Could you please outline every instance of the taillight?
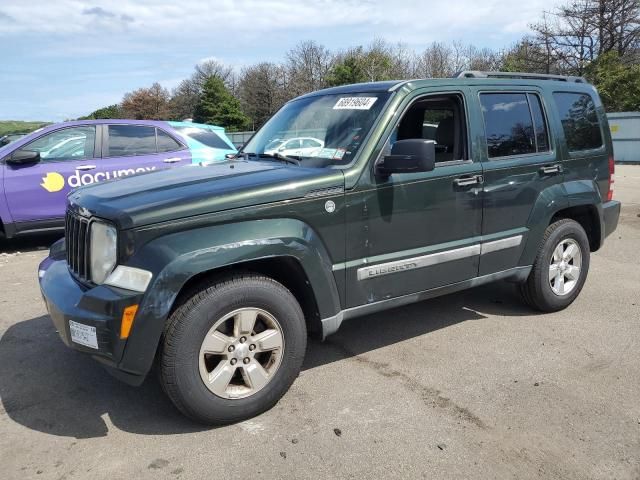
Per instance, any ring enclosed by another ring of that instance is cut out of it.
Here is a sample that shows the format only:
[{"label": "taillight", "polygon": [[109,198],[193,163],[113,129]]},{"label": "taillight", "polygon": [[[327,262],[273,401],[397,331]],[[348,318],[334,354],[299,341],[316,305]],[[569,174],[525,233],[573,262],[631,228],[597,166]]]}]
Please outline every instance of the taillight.
[{"label": "taillight", "polygon": [[615,163],[614,157],[610,157],[609,160],[609,183],[607,197],[607,201],[611,201],[613,199],[614,185]]}]

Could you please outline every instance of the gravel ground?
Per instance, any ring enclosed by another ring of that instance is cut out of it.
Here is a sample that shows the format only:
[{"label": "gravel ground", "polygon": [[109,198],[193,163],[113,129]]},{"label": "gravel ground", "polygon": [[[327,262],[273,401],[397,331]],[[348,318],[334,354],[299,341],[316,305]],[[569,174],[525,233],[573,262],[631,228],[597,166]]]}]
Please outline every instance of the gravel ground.
[{"label": "gravel ground", "polygon": [[179,416],[152,377],[135,389],[113,380],[96,362],[64,347],[51,325],[38,291],[35,269],[54,237],[45,236],[0,243],[0,477],[8,479],[137,478],[538,478],[640,478],[640,175],[640,166],[617,166],[616,197],[624,202],[621,224],[602,250],[593,256],[588,282],[577,301],[566,311],[542,316],[522,306],[511,284],[495,284],[351,321],[324,343],[311,342],[304,370],[287,395],[270,411],[258,418],[225,428],[205,429]]}]

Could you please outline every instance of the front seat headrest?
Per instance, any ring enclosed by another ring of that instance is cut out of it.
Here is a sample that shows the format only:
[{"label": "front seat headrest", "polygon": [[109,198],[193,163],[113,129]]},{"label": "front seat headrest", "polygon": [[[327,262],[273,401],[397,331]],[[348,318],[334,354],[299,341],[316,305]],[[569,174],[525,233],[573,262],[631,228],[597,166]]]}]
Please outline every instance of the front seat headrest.
[{"label": "front seat headrest", "polygon": [[447,117],[439,122],[438,126],[436,130],[435,139],[437,143],[441,145],[452,146],[454,145],[455,133],[455,126],[454,117]]}]

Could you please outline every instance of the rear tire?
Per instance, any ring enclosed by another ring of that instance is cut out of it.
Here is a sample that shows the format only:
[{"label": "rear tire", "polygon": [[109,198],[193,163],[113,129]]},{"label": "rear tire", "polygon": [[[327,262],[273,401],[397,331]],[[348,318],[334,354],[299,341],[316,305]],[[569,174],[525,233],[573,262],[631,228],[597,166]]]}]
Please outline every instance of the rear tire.
[{"label": "rear tire", "polygon": [[546,230],[528,279],[520,285],[520,292],[526,304],[538,310],[545,312],[552,312],[562,310],[568,306],[576,299],[584,285],[588,272],[590,261],[590,249],[588,237],[580,224],[570,219],[562,219],[551,224]]},{"label": "rear tire", "polygon": [[281,284],[267,277],[250,274],[244,274],[202,285],[170,315],[165,332],[160,359],[160,377],[163,388],[172,401],[183,414],[199,422],[214,425],[233,423],[255,416],[273,407],[289,388],[299,373],[305,355],[307,334],[303,313],[294,296]]}]

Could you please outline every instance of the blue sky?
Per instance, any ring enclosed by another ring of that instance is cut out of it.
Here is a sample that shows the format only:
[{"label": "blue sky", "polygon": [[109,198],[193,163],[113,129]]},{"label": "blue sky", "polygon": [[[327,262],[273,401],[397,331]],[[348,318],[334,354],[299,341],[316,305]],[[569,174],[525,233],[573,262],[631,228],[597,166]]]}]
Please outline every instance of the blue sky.
[{"label": "blue sky", "polygon": [[553,2],[538,0],[515,2],[511,0],[452,0],[437,3],[421,0],[317,0],[310,2],[283,0],[125,0],[115,1],[65,0],[1,0],[0,5],[0,43],[2,50],[0,69],[0,119],[37,120],[58,121],[83,115],[103,106],[119,102],[124,93],[157,81],[171,89],[192,72],[194,65],[206,58],[212,57],[238,68],[262,60],[278,61],[283,59],[286,51],[302,40],[315,40],[333,50],[370,43],[375,37],[402,43],[418,51],[434,41],[450,42],[456,40],[482,47],[499,48],[510,44],[528,32],[528,24],[537,19],[543,10],[552,8]]}]

